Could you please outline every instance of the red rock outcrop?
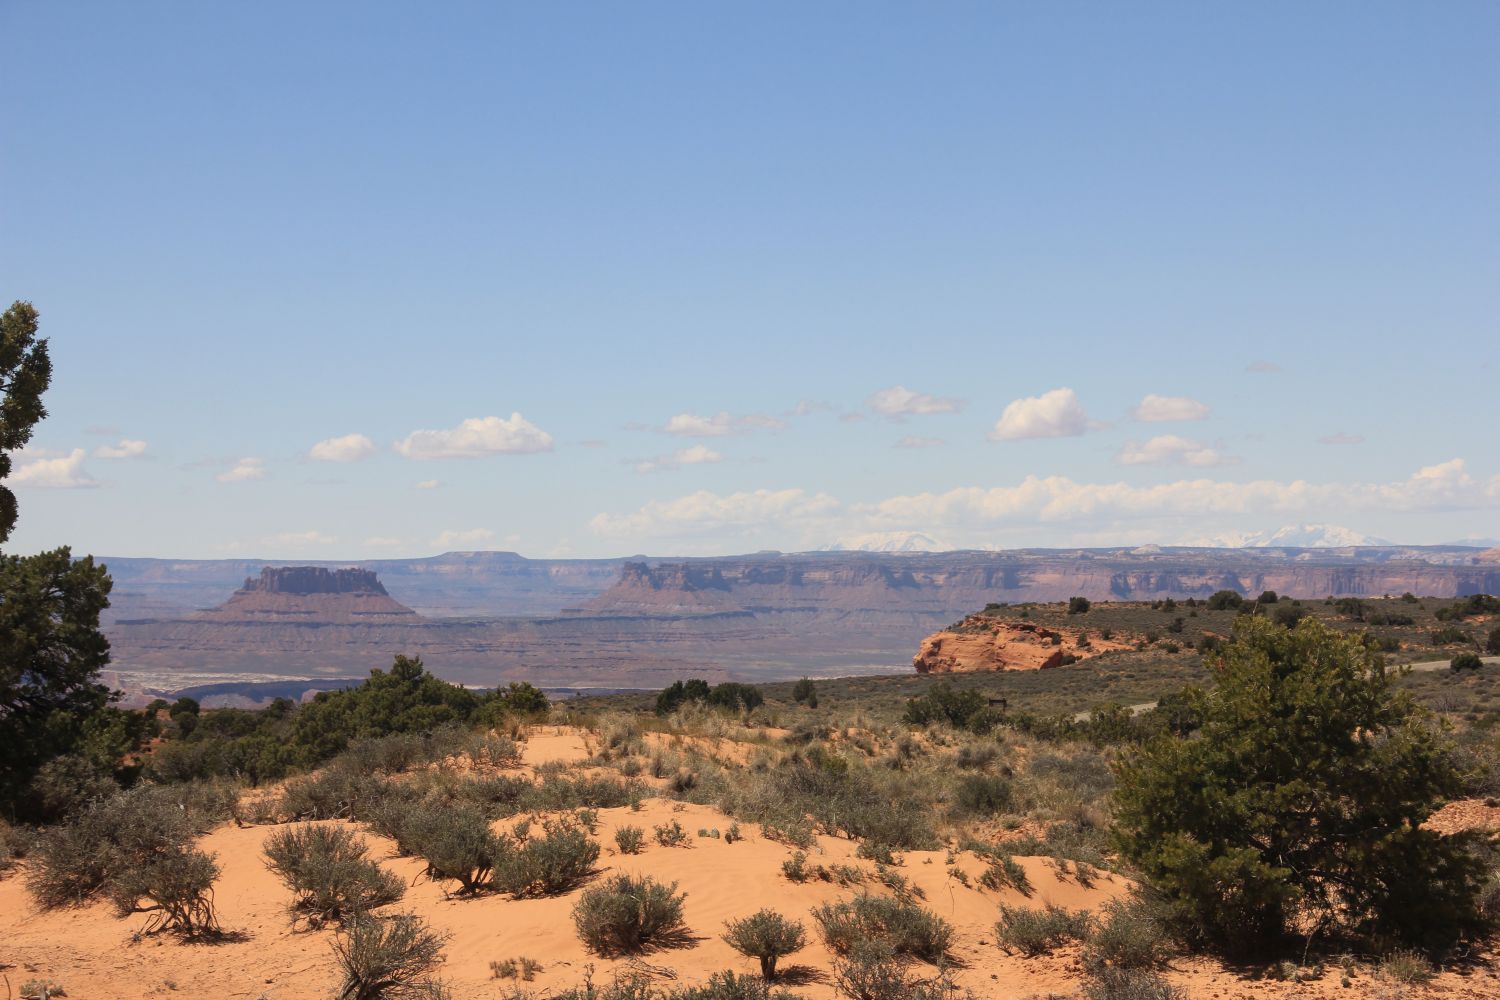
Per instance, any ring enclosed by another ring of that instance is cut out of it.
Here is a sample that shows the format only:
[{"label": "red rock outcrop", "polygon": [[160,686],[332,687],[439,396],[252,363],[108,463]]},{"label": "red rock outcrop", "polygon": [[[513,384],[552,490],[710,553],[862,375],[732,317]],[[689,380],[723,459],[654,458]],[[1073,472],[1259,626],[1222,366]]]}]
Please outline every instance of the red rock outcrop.
[{"label": "red rock outcrop", "polygon": [[1127,648],[1125,644],[1091,635],[1088,646],[1080,648],[1078,644],[1082,630],[1065,628],[1046,628],[1030,622],[1000,621],[972,615],[954,628],[934,633],[925,639],[912,663],[918,673],[955,673],[1047,669],[1062,665],[1065,655],[1081,660],[1111,650]]}]

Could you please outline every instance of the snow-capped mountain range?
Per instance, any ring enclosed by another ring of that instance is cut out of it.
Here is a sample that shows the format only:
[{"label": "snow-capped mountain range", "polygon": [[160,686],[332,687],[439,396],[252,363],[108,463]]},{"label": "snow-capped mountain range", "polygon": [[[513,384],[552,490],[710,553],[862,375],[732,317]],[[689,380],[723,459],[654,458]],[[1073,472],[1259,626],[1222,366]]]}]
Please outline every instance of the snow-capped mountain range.
[{"label": "snow-capped mountain range", "polygon": [[1334,548],[1391,545],[1388,540],[1363,534],[1345,527],[1327,524],[1299,524],[1286,526],[1270,531],[1246,532],[1228,532],[1209,537],[1188,541],[1181,544],[1198,547],[1247,548]]}]

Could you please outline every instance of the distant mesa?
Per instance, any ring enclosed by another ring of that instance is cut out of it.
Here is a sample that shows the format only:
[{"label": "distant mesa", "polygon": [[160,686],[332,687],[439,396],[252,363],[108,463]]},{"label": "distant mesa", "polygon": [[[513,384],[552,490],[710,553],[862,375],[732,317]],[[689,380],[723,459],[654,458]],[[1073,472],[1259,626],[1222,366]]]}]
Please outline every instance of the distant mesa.
[{"label": "distant mesa", "polygon": [[193,619],[226,622],[305,622],[330,623],[415,621],[419,618],[414,611],[391,598],[373,571],[359,568],[330,569],[316,566],[265,567],[258,578],[249,578],[223,605],[193,614]]},{"label": "distant mesa", "polygon": [[369,594],[388,595],[375,572],[366,569],[350,568],[331,570],[323,567],[303,566],[299,567],[264,567],[258,579],[247,577],[239,593],[314,594]]}]

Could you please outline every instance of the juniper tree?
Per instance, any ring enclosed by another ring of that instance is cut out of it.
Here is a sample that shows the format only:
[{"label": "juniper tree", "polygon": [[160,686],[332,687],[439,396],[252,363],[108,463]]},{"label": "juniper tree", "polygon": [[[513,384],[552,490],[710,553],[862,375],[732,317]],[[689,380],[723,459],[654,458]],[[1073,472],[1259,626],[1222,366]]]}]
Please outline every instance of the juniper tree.
[{"label": "juniper tree", "polygon": [[1360,636],[1342,633],[1308,617],[1289,630],[1258,616],[1238,621],[1232,642],[1224,646],[1212,687],[1187,694],[1203,723],[1195,736],[1162,735],[1125,757],[1117,771],[1119,847],[1169,903],[1182,928],[1204,945],[1231,952],[1272,951],[1293,932],[1340,934],[1382,946],[1400,942],[1436,951],[1484,930],[1478,899],[1483,873],[1477,834],[1442,835],[1422,825],[1446,797],[1461,794],[1461,776],[1442,733],[1405,693],[1397,692],[1377,652]]}]

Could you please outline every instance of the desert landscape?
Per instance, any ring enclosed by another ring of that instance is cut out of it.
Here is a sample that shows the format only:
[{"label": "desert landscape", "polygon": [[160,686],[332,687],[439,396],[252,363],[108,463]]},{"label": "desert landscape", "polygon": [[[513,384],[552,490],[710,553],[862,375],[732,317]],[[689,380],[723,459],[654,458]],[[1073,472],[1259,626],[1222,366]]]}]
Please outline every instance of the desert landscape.
[{"label": "desert landscape", "polygon": [[[63,771],[43,771],[41,811],[72,818],[40,829],[5,828],[0,896],[8,979],[62,987],[68,996],[182,995],[308,998],[351,993],[346,946],[363,921],[417,920],[433,951],[381,995],[536,997],[1065,997],[1492,996],[1500,983],[1489,944],[1477,940],[1435,967],[1418,950],[1373,954],[1334,936],[1292,958],[1226,961],[1189,946],[1113,827],[1115,785],[1144,744],[1183,724],[1174,684],[1214,684],[1214,665],[1257,619],[1272,631],[1307,623],[1416,661],[1396,686],[1450,721],[1466,771],[1447,797],[1431,800],[1425,827],[1444,837],[1491,838],[1500,827],[1485,717],[1500,704],[1500,656],[1452,667],[1432,641],[1500,646],[1500,603],[1491,598],[1299,599],[1221,591],[1207,600],[993,604],[923,641],[909,675],[746,686],[732,683],[568,699],[554,705],[528,684],[476,696],[442,683],[405,658],[353,689],[257,711],[201,708],[189,699],[139,710],[154,734],[134,758],[135,788],[100,801]],[[674,926],[634,946],[594,944],[579,919],[587,894],[623,876],[668,889],[678,905]],[[200,917],[164,925],[151,887],[115,890],[122,866],[151,866],[181,850],[213,864]],[[732,925],[764,913],[797,928],[772,983],[763,981],[755,953],[730,944]],[[295,883],[274,843],[311,832],[346,839],[345,869],[312,867]],[[837,921],[867,905],[895,908],[859,933],[879,943],[897,913],[913,923],[893,953],[866,956]],[[365,865],[391,882],[366,910],[354,902],[348,870]],[[1159,698],[1126,712],[1111,686],[1129,676]],[[373,596],[369,578],[343,578],[373,615],[401,614]],[[289,755],[243,767],[264,732]],[[257,590],[245,599],[267,614],[282,614]],[[357,723],[373,705],[385,705],[383,724]]]},{"label": "desert landscape", "polygon": [[707,3],[0,1],[0,184],[0,1000],[1487,1000],[1500,997],[1500,458],[1489,408],[1500,371],[1500,3]]}]

